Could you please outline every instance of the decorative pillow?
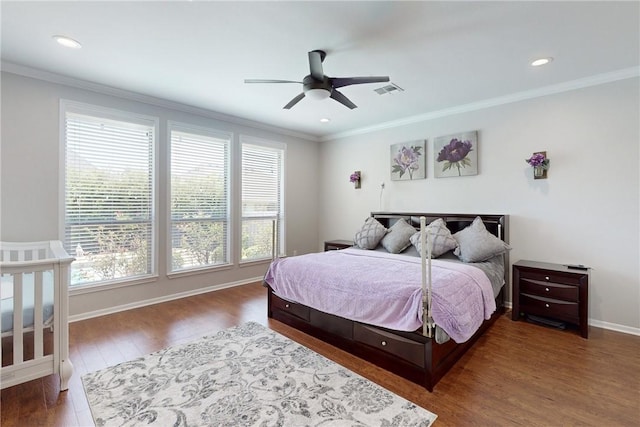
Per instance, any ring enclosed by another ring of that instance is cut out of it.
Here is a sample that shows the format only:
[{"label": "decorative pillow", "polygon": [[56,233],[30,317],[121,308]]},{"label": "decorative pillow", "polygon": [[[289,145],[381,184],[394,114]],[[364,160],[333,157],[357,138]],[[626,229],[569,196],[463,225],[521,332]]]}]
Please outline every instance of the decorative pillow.
[{"label": "decorative pillow", "polygon": [[478,262],[487,260],[495,256],[503,253],[507,250],[511,249],[510,246],[486,230],[486,228],[480,217],[476,217],[471,225],[453,235],[454,239],[458,242],[458,247],[454,252],[463,262]]},{"label": "decorative pillow", "polygon": [[[446,226],[446,224],[442,218],[438,218],[430,223],[426,228],[426,231],[430,234],[432,245],[432,258],[436,258],[453,249],[457,248],[458,244],[452,236],[450,231]],[[421,254],[421,245],[420,232],[417,232],[411,236],[410,241],[415,247],[419,254]]]},{"label": "decorative pillow", "polygon": [[360,230],[356,234],[354,240],[355,245],[363,249],[375,249],[378,244],[388,231],[379,221],[372,217],[368,217]]},{"label": "decorative pillow", "polygon": [[396,254],[401,252],[411,245],[410,237],[416,232],[415,228],[410,225],[402,218],[399,218],[389,229],[388,233],[382,238],[381,243],[384,248],[390,253]]}]

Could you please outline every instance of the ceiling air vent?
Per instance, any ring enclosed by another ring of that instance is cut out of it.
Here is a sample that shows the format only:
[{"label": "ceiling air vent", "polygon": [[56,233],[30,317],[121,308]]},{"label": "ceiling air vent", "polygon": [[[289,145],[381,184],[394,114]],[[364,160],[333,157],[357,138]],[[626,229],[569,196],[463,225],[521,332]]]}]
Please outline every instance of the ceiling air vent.
[{"label": "ceiling air vent", "polygon": [[398,93],[404,91],[404,90],[395,84],[391,83],[387,85],[380,88],[374,89],[374,91],[380,95]]}]

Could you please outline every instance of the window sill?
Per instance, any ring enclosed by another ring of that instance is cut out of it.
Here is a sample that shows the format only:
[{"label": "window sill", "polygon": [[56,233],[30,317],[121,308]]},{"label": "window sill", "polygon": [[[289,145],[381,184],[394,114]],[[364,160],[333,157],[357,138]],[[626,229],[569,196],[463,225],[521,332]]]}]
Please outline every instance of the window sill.
[{"label": "window sill", "polygon": [[267,264],[272,262],[272,258],[267,258],[263,259],[255,260],[241,261],[239,262],[239,266],[240,268],[244,267],[248,267],[256,265]]},{"label": "window sill", "polygon": [[225,265],[210,266],[192,269],[185,270],[181,270],[167,273],[167,277],[170,279],[174,279],[187,276],[198,275],[220,271],[230,270],[233,266],[230,264],[223,264]]},{"label": "window sill", "polygon": [[75,287],[69,287],[69,296],[85,294],[97,292],[124,287],[140,285],[141,284],[154,282],[158,280],[159,276],[157,275],[151,275],[132,279],[113,281],[107,283],[91,285],[82,285]]}]

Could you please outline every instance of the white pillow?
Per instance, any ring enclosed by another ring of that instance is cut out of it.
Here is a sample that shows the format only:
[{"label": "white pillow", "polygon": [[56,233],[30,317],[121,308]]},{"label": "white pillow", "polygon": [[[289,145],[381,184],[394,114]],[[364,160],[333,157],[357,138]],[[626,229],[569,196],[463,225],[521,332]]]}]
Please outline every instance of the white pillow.
[{"label": "white pillow", "polygon": [[487,260],[495,256],[503,253],[507,250],[511,249],[510,246],[486,230],[486,228],[480,217],[476,217],[471,225],[453,235],[453,237],[458,243],[458,247],[454,252],[463,262],[478,262]]},{"label": "white pillow", "polygon": [[384,236],[381,241],[382,246],[389,252],[395,254],[402,252],[411,245],[410,237],[416,232],[415,228],[410,225],[402,218],[400,218],[390,227],[388,232]]},{"label": "white pillow", "polygon": [[362,227],[355,235],[354,241],[355,245],[363,249],[375,249],[382,238],[384,237],[388,230],[378,221],[372,217],[368,217]]},{"label": "white pillow", "polygon": [[[446,224],[442,218],[438,218],[430,223],[426,228],[426,232],[430,234],[432,245],[432,258],[436,258],[453,249],[457,248],[458,244],[456,240],[452,236],[450,231],[447,227]],[[421,253],[421,245],[420,232],[416,232],[414,235],[412,235],[410,240],[420,255]]]}]

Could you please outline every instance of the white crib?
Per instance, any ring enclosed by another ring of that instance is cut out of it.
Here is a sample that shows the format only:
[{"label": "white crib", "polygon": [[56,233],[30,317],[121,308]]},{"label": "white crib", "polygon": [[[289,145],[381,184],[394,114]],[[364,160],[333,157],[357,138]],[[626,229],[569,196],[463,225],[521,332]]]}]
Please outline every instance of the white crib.
[{"label": "white crib", "polygon": [[[2,389],[54,373],[60,376],[60,390],[67,390],[73,367],[69,359],[68,314],[68,288],[70,277],[70,263],[75,260],[67,254],[60,241],[42,241],[40,242],[0,242],[0,272],[2,278],[0,292],[1,311],[0,328],[2,335],[0,342],[0,352],[2,356],[2,363],[0,385]],[[52,336],[52,340],[46,340]]]}]

